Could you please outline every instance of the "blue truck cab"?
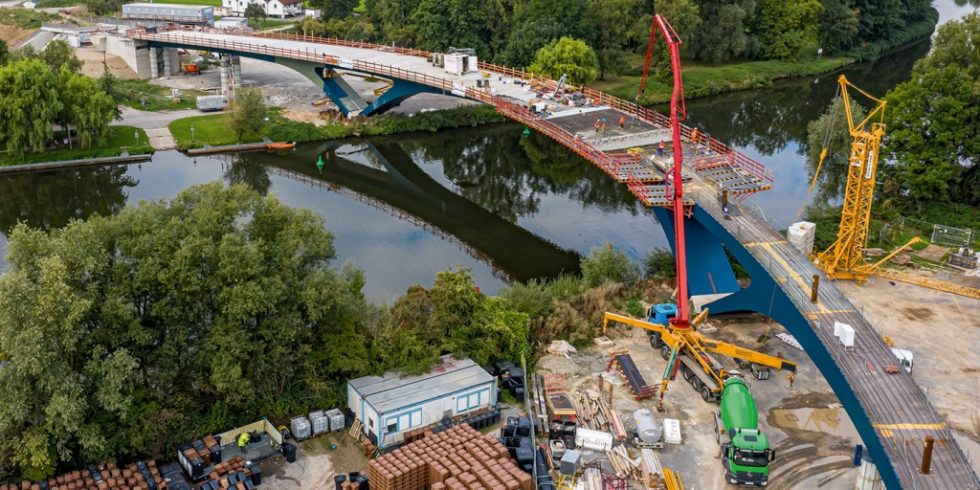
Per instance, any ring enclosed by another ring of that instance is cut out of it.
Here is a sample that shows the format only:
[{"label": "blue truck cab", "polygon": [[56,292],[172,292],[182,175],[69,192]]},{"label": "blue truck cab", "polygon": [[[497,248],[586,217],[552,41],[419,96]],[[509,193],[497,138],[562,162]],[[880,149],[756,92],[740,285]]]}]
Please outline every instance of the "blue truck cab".
[{"label": "blue truck cab", "polygon": [[[677,308],[676,304],[670,303],[652,305],[647,311],[647,320],[648,322],[667,326],[670,319],[676,317],[677,313]],[[656,349],[661,349],[665,347],[664,343],[661,338],[660,334],[652,331],[648,331],[650,339],[651,346]]]}]

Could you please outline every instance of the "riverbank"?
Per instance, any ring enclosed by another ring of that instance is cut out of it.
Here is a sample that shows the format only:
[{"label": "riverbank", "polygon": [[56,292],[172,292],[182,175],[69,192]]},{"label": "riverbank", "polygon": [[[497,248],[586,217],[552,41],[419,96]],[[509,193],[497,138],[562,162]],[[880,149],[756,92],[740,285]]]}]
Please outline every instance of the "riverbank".
[{"label": "riverbank", "polygon": [[0,155],[0,166],[53,162],[108,157],[114,157],[122,155],[124,149],[131,156],[150,154],[153,150],[150,146],[146,132],[142,129],[131,126],[120,125],[111,127],[111,133],[105,144],[97,148],[81,149],[63,149],[51,150],[35,154],[28,154],[21,157],[16,157],[8,155]]},{"label": "riverbank", "polygon": [[[709,64],[684,61],[683,73],[685,98],[689,100],[743,90],[771,88],[777,80],[816,76],[836,71],[854,63],[876,60],[889,53],[901,49],[930,36],[936,28],[939,17],[938,11],[934,7],[926,18],[908,26],[882,41],[862,44],[836,56],[821,56],[814,54],[791,60],[751,60],[737,61],[721,64]],[[628,100],[634,100],[640,83],[640,75],[643,58],[636,54],[627,73],[619,76],[607,76],[605,80],[597,80],[589,85],[594,88]],[[668,80],[662,80],[651,73],[644,96],[640,101],[642,105],[662,104],[670,101],[672,85]]]},{"label": "riverbank", "polygon": [[170,123],[169,128],[177,143],[178,149],[185,150],[209,145],[213,146],[257,142],[265,138],[275,141],[305,142],[338,139],[357,136],[380,136],[422,131],[433,132],[443,129],[470,127],[506,121],[492,106],[467,106],[457,108],[426,112],[412,115],[389,114],[363,119],[344,120],[320,126],[304,122],[293,121],[285,117],[277,110],[270,110],[266,127],[259,133],[246,135],[239,141],[230,124],[230,113],[223,113],[183,118]]}]

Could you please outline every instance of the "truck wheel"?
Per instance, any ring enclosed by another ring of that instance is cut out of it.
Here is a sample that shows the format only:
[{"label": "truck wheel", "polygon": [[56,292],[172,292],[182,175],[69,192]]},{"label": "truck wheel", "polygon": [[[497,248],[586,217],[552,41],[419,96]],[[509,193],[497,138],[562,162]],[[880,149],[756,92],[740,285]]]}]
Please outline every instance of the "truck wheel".
[{"label": "truck wheel", "polygon": [[704,401],[709,401],[711,398],[711,390],[706,386],[702,386],[701,389],[701,395]]},{"label": "truck wheel", "polygon": [[693,375],[692,375],[690,380],[689,381],[692,386],[695,390],[696,391],[700,390],[701,386],[701,384],[700,380],[697,376]]},{"label": "truck wheel", "polygon": [[660,334],[658,333],[654,333],[651,337],[651,342],[654,348],[660,348],[664,346],[665,344]]},{"label": "truck wheel", "polygon": [[671,350],[669,346],[665,345],[663,345],[661,349],[661,354],[663,359],[665,360],[669,360],[671,354]]},{"label": "truck wheel", "polygon": [[693,374],[686,366],[682,366],[681,368],[683,376],[686,381],[691,382],[692,376],[693,378]]}]

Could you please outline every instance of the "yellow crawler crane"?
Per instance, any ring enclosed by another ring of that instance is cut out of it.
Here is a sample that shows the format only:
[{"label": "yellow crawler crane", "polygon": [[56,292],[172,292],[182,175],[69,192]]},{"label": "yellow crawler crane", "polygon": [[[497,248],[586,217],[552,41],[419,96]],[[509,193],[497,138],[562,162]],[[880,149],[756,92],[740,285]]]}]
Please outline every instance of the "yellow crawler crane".
[{"label": "yellow crawler crane", "polygon": [[[842,74],[838,80],[849,130],[853,140],[848,161],[848,171],[841,218],[836,241],[826,250],[818,254],[814,263],[831,278],[864,281],[869,272],[863,252],[867,242],[880,145],[885,133],[883,119],[886,102],[871,95],[850,83]],[[851,110],[849,89],[853,89],[874,103],[874,108],[860,121],[855,121]],[[814,182],[827,153],[825,147],[821,152],[820,159],[815,173]]]},{"label": "yellow crawler crane", "polygon": [[[880,267],[901,251],[920,241],[919,237],[896,249],[875,264],[868,264],[863,254],[867,242],[880,145],[885,135],[885,126],[883,120],[886,102],[871,95],[850,83],[842,74],[838,81],[849,131],[853,139],[850,156],[841,219],[836,240],[828,249],[814,256],[814,264],[833,279],[852,279],[863,283],[869,275],[874,275],[980,300],[980,289],[891,269]],[[849,89],[853,89],[874,103],[874,107],[862,121],[855,121],[851,110]],[[812,192],[824,161],[829,153],[825,146],[821,151],[819,161],[808,191]]]},{"label": "yellow crawler crane", "polygon": [[691,328],[681,329],[673,329],[666,325],[608,312],[604,313],[603,326],[603,334],[611,322],[644,329],[651,332],[651,345],[661,350],[662,357],[668,361],[661,383],[660,392],[659,409],[663,409],[664,398],[669,382],[676,378],[677,371],[699,392],[705,401],[716,401],[721,395],[725,379],[734,373],[725,369],[711,354],[719,354],[771,368],[795,372],[797,367],[795,363],[756,351],[706,337],[697,331],[697,326],[707,318],[708,310],[704,309],[691,323]]}]

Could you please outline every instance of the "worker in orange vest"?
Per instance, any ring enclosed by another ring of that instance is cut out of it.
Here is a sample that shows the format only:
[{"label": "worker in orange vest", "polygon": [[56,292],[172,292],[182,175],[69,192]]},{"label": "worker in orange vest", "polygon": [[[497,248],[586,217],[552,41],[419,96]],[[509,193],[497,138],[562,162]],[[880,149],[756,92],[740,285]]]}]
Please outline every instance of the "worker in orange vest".
[{"label": "worker in orange vest", "polygon": [[691,132],[691,139],[694,144],[697,144],[698,142],[699,137],[699,133],[697,129],[695,127]]},{"label": "worker in orange vest", "polygon": [[619,118],[619,123],[621,130],[624,130],[625,128],[625,116],[621,116],[620,120]]},{"label": "worker in orange vest", "polygon": [[663,158],[664,154],[665,146],[664,141],[660,141],[658,147],[658,156]]}]

